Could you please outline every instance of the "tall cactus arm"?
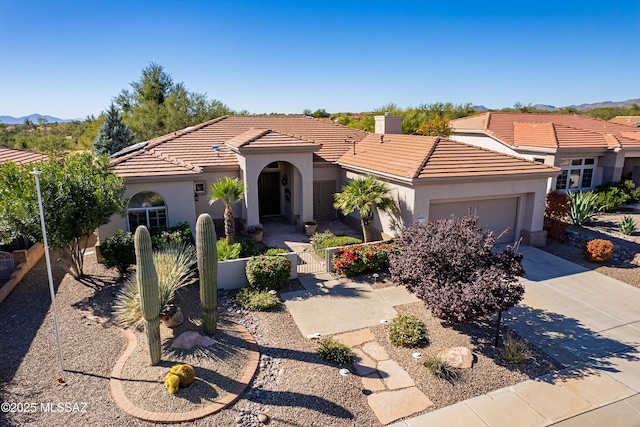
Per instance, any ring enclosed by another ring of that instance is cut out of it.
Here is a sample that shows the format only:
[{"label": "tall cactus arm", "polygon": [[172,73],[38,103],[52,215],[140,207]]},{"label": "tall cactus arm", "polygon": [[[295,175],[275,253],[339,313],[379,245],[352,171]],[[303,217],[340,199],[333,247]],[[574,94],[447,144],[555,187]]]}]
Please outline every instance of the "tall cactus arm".
[{"label": "tall cactus arm", "polygon": [[203,312],[203,316],[204,330],[206,334],[211,335],[216,332],[217,324],[217,238],[213,221],[208,214],[203,214],[198,217],[196,228],[197,262],[200,280],[200,295]]}]

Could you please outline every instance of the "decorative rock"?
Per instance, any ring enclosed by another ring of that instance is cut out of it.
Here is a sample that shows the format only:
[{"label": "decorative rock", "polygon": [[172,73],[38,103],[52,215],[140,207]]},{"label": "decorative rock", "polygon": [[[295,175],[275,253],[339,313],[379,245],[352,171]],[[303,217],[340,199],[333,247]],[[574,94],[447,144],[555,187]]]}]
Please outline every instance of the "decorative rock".
[{"label": "decorative rock", "polygon": [[183,333],[174,340],[170,348],[180,348],[184,349],[189,350],[195,346],[200,346],[207,347],[212,345],[216,342],[214,340],[208,337],[201,335],[194,331],[188,331]]},{"label": "decorative rock", "polygon": [[459,369],[467,369],[472,367],[474,357],[472,353],[468,348],[464,347],[454,347],[443,350],[437,354],[438,356],[448,362],[451,367]]},{"label": "decorative rock", "polygon": [[269,420],[269,418],[267,414],[261,412],[257,414],[258,421],[264,424],[266,424]]},{"label": "decorative rock", "polygon": [[639,266],[640,266],[640,253],[634,255],[632,261],[631,259],[631,264],[633,264]]}]

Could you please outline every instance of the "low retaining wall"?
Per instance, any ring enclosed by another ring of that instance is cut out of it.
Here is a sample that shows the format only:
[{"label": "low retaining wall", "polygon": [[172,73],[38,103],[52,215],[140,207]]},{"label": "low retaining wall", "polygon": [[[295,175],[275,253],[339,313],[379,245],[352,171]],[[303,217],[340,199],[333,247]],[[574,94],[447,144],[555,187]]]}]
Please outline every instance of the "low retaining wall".
[{"label": "low retaining wall", "polygon": [[[240,259],[222,261],[218,262],[217,278],[218,288],[227,290],[232,289],[237,289],[249,286],[246,276],[246,267],[247,261],[251,258],[242,258]],[[290,280],[295,279],[298,277],[296,265],[296,259],[297,255],[294,253],[282,254],[287,257],[291,263],[291,267]]]},{"label": "low retaining wall", "polygon": [[22,279],[41,258],[44,254],[44,247],[42,243],[37,243],[28,250],[18,250],[13,252],[14,261],[16,265],[16,269],[11,275],[10,279],[0,289],[0,303],[3,301]]}]

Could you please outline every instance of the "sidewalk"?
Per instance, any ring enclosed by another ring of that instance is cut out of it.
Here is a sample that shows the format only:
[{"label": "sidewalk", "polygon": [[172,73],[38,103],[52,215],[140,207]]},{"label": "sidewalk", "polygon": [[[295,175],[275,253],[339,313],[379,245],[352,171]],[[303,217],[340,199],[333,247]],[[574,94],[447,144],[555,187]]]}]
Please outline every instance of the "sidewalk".
[{"label": "sidewalk", "polygon": [[453,426],[556,426],[567,427],[600,426],[615,427],[640,426],[640,339],[640,290],[604,275],[591,271],[532,247],[520,247],[525,257],[523,263],[527,273],[523,281],[526,288],[525,298],[520,305],[505,313],[505,323],[536,346],[568,367],[562,371],[502,389],[429,413],[392,424],[393,427]]}]

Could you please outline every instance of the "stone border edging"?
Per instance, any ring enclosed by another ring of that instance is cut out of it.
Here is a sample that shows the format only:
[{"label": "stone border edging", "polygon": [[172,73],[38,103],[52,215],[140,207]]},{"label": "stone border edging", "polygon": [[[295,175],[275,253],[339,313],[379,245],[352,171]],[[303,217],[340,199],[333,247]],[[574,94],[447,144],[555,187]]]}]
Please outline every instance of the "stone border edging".
[{"label": "stone border edging", "polygon": [[113,399],[121,410],[131,416],[146,421],[164,423],[175,423],[195,420],[218,412],[236,401],[248,386],[252,379],[258,367],[260,357],[259,348],[256,341],[245,327],[236,322],[229,320],[240,333],[248,345],[249,357],[245,373],[235,386],[222,398],[202,408],[187,412],[171,413],[154,412],[138,408],[124,395],[123,382],[120,377],[126,361],[136,348],[137,339],[133,331],[117,328],[127,337],[128,345],[114,366],[110,380],[110,388]]}]

